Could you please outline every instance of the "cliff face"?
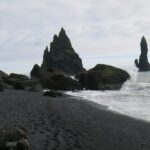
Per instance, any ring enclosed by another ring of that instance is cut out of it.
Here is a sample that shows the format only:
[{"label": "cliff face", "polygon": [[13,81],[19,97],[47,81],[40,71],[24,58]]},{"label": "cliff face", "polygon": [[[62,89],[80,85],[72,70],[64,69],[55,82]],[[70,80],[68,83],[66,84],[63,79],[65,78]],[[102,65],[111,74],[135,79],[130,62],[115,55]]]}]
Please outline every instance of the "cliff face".
[{"label": "cliff face", "polygon": [[72,46],[69,38],[66,34],[65,30],[62,28],[58,36],[56,35],[55,34],[53,40],[50,45],[50,51],[48,47],[47,46],[44,52],[43,59],[42,68],[46,68],[45,67],[48,69],[50,68],[65,72],[67,74],[74,74],[78,73],[83,70],[82,60],[81,59],[77,53],[74,50]]},{"label": "cliff face", "polygon": [[148,61],[147,55],[148,51],[148,48],[147,43],[145,37],[142,37],[140,45],[141,47],[141,54],[139,58],[139,62],[138,59],[135,59],[135,63],[136,67],[140,70],[138,71],[150,71],[150,65]]}]

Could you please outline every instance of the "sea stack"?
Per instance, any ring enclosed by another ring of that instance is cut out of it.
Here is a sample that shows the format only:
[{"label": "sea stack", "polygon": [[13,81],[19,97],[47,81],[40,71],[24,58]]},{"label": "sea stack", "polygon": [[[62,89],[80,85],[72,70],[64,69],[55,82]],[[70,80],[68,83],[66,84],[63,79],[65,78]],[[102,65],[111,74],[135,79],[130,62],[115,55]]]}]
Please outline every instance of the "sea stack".
[{"label": "sea stack", "polygon": [[141,40],[141,44],[140,42],[141,48],[141,54],[139,58],[139,62],[138,59],[135,59],[135,63],[136,67],[140,70],[139,71],[143,72],[141,71],[150,71],[150,64],[149,64],[147,55],[148,51],[148,47],[147,42],[144,36],[143,36]]},{"label": "sea stack", "polygon": [[48,45],[46,48],[44,52],[42,67],[43,68],[49,69],[53,69],[61,71],[69,75],[73,75],[78,73],[82,71],[83,69],[82,61],[78,54],[75,52],[72,46],[71,42],[64,29],[62,28],[59,34],[60,35],[54,35],[53,41],[50,44],[50,51],[48,47]]}]

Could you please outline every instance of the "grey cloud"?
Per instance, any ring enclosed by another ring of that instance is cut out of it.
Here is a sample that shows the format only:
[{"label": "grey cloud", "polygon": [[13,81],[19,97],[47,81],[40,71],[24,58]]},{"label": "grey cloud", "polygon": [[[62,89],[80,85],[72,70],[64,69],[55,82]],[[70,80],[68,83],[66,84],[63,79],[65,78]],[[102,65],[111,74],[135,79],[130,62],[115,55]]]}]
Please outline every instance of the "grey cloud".
[{"label": "grey cloud", "polygon": [[[136,54],[139,47],[139,41],[141,36],[145,34],[149,42],[150,36],[150,32],[149,28],[150,24],[149,20],[150,16],[150,9],[149,11],[150,4],[149,0],[104,0],[75,0],[77,1],[69,0],[6,0],[0,0],[0,21],[1,19],[0,28],[0,67],[3,68],[2,64],[8,64],[7,68],[11,68],[9,61],[17,65],[18,62],[28,62],[22,64],[28,68],[28,73],[30,69],[28,65],[36,62],[40,64],[42,59],[43,50],[48,43],[52,40],[53,34],[58,33],[62,26],[67,29],[67,33],[70,37],[74,47],[84,60],[90,56],[103,56],[105,51],[105,55],[120,54]],[[17,71],[19,71],[21,67],[15,67],[14,71],[18,68]],[[96,64],[99,60],[94,60]],[[88,67],[89,64],[85,66]]]}]

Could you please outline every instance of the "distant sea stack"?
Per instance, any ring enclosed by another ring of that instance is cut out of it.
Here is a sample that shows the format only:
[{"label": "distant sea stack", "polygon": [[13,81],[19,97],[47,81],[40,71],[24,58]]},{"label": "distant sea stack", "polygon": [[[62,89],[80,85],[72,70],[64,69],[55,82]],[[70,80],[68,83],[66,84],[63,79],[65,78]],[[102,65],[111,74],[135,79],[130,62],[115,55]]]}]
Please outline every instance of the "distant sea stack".
[{"label": "distant sea stack", "polygon": [[76,74],[82,71],[83,71],[83,67],[81,58],[79,56],[74,50],[72,46],[71,42],[69,38],[66,34],[65,30],[62,28],[59,34],[60,35],[54,35],[53,41],[50,44],[50,51],[48,47],[48,45],[46,48],[44,52],[42,66],[42,68],[53,69],[61,71],[67,74],[72,75]]},{"label": "distant sea stack", "polygon": [[150,65],[148,61],[147,52],[148,54],[148,49],[147,42],[144,36],[143,36],[141,40],[141,44],[140,42],[141,48],[141,54],[138,61],[138,59],[135,59],[135,63],[136,67],[140,70],[139,71],[143,72],[141,71],[150,71]]}]

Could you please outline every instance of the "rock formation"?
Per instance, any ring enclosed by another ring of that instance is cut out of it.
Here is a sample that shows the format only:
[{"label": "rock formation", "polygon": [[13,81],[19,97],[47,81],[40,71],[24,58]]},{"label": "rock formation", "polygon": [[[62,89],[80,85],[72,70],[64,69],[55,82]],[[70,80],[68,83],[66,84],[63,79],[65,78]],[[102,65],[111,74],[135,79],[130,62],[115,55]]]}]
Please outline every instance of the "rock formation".
[{"label": "rock formation", "polygon": [[148,61],[147,55],[148,51],[148,48],[146,40],[144,36],[143,36],[140,44],[141,46],[141,54],[139,58],[139,62],[138,59],[135,59],[135,63],[136,67],[140,70],[138,71],[150,71],[150,65]]},{"label": "rock formation", "polygon": [[53,40],[50,45],[50,51],[48,47],[47,46],[44,52],[43,59],[42,68],[52,68],[57,70],[62,71],[65,73],[70,75],[78,73],[82,71],[83,69],[82,61],[78,54],[75,52],[71,44],[70,40],[66,34],[65,30],[62,28],[58,36],[56,35],[55,34]]},{"label": "rock formation", "polygon": [[41,70],[41,75],[40,80],[43,87],[44,88],[52,90],[62,90],[66,91],[75,90],[82,90],[82,88],[81,84],[77,81],[68,76],[67,76],[60,72],[58,72],[55,70],[50,69],[52,70],[42,71]]},{"label": "rock formation", "polygon": [[40,66],[36,64],[33,66],[33,68],[30,73],[30,76],[33,77],[39,78],[40,76]]},{"label": "rock formation", "polygon": [[[2,76],[4,77],[0,78],[0,90],[1,88],[4,89],[10,89],[23,90],[27,90],[32,88],[32,89],[34,88],[36,92],[38,87],[38,91],[39,91],[39,85],[41,85],[40,80],[38,78],[34,78],[30,79],[30,78],[24,75],[20,74],[11,73],[11,74],[7,76]],[[41,92],[43,89],[40,90]]]},{"label": "rock formation", "polygon": [[130,78],[129,74],[125,71],[118,68],[116,68],[112,66],[102,64],[98,64],[93,68],[88,71],[84,71],[78,74],[76,77],[79,81],[83,88],[93,90],[116,90],[120,89],[125,81]]}]

